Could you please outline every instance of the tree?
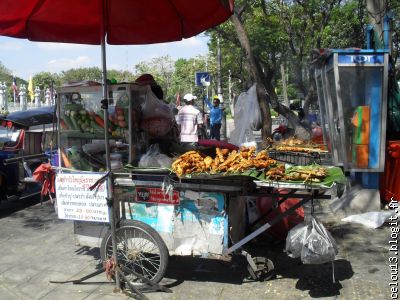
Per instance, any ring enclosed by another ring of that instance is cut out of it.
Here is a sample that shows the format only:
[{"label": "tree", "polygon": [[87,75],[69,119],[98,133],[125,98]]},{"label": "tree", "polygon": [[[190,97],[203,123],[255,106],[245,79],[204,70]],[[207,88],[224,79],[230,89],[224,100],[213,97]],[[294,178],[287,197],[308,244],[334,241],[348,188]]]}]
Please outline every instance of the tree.
[{"label": "tree", "polygon": [[[291,1],[273,0],[271,1],[237,1],[234,14],[231,18],[232,22],[226,23],[210,31],[213,41],[218,36],[222,38],[229,49],[240,48],[242,51],[234,50],[236,54],[236,64],[244,57],[246,72],[241,73],[248,78],[242,82],[256,82],[259,86],[257,92],[263,119],[262,137],[265,142],[271,132],[270,107],[287,118],[299,133],[306,133],[300,128],[304,126],[291,110],[278,101],[275,88],[280,81],[279,67],[282,63],[289,72],[289,83],[296,88],[298,92],[305,95],[305,107],[306,112],[310,104],[316,101],[314,75],[311,52],[313,48],[329,47],[336,48],[337,39],[331,39],[327,32],[339,32],[338,25],[331,22],[334,15],[336,22],[356,29],[362,28],[363,22],[358,18],[353,17],[354,12],[350,13],[359,2],[355,1],[327,0],[303,0]],[[342,34],[340,46],[357,46],[361,39],[354,39],[349,30]],[[234,63],[229,67],[235,69]],[[346,21],[340,22],[341,18]],[[346,19],[351,16],[350,20]],[[363,15],[359,13],[355,15]]]},{"label": "tree", "polygon": [[87,81],[85,80],[101,82],[102,80],[102,72],[100,68],[96,67],[90,67],[88,68],[82,68],[72,69],[65,71],[61,71],[60,78],[61,78],[63,83],[66,83],[72,81]]},{"label": "tree", "polygon": [[144,61],[139,63],[135,65],[134,69],[138,77],[142,74],[147,73],[151,74],[162,88],[166,99],[167,99],[169,94],[169,90],[171,87],[174,70],[174,62],[170,56],[163,56],[154,58],[149,61]]},{"label": "tree", "polygon": [[39,87],[41,91],[45,91],[46,89],[51,87],[52,83],[54,87],[58,87],[61,86],[61,79],[58,74],[54,73],[46,72],[41,72],[36,74],[32,77],[33,85]]}]

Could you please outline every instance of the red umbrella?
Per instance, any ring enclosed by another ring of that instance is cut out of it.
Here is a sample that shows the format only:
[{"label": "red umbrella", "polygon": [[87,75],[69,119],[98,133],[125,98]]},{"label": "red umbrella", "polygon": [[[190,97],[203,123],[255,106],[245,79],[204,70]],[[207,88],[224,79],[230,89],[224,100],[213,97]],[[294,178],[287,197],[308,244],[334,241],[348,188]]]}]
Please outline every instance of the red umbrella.
[{"label": "red umbrella", "polygon": [[95,0],[1,0],[0,5],[0,35],[28,39],[32,41],[39,41],[90,44],[101,44],[106,34],[106,43],[116,45],[139,44],[145,44],[175,41],[190,37],[223,22],[230,17],[233,7],[233,0],[204,0],[200,1],[180,0]]}]

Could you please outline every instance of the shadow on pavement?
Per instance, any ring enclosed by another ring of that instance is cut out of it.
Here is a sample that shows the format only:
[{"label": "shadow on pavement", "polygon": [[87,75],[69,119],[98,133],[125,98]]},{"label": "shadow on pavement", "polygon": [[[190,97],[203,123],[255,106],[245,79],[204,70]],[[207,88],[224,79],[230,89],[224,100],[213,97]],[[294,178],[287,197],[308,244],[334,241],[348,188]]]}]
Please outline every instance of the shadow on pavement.
[{"label": "shadow on pavement", "polygon": [[0,204],[0,218],[4,218],[16,212],[21,211],[26,208],[30,206],[34,205],[40,202],[40,196],[38,195],[39,196],[35,196],[23,199],[17,199],[5,201],[1,201]]},{"label": "shadow on pavement", "polygon": [[[340,296],[340,290],[343,288],[340,282],[351,278],[354,274],[352,266],[350,262],[344,259],[336,259],[333,264],[331,262],[323,264],[303,264],[299,258],[297,259],[290,258],[284,251],[285,242],[276,244],[268,250],[270,256],[265,255],[274,262],[276,278],[271,280],[278,280],[286,278],[297,279],[296,288],[303,291],[308,291],[310,297],[315,298]],[[332,266],[335,268],[333,273]]]},{"label": "shadow on pavement", "polygon": [[[215,259],[191,257],[187,256],[172,256],[170,258],[165,276],[167,284],[165,285],[168,287],[176,286],[185,281],[216,282],[242,285],[248,274],[246,267],[247,265],[245,258],[239,255],[237,256],[233,256],[231,261],[224,261]],[[170,284],[171,280],[176,280]]]},{"label": "shadow on pavement", "polygon": [[75,255],[84,255],[93,256],[93,258],[99,260],[99,266],[97,267],[102,267],[102,264],[100,264],[100,248],[96,247],[82,246],[80,248],[75,251]]}]

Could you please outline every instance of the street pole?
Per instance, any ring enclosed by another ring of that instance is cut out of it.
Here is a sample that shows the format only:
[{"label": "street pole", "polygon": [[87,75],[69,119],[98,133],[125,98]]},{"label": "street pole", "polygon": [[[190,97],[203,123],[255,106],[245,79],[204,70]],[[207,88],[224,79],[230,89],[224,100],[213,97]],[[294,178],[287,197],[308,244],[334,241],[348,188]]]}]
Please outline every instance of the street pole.
[{"label": "street pole", "polygon": [[217,85],[217,90],[218,98],[222,101],[221,106],[223,110],[223,114],[221,126],[221,140],[226,141],[227,139],[226,115],[224,111],[225,105],[225,101],[223,101],[222,87],[221,80],[221,64],[222,66],[221,59],[221,53],[220,40],[218,37],[217,42],[217,68],[218,72]]},{"label": "street pole", "polygon": [[[209,93],[208,84],[206,87],[206,96],[208,100],[209,98]],[[205,64],[206,68],[206,72],[208,72],[208,56],[206,56],[206,66]]]},{"label": "street pole", "polygon": [[289,107],[289,101],[287,91],[286,77],[284,67],[283,63],[282,65],[281,63],[280,68],[282,80],[283,90],[284,102],[287,107]]},{"label": "street pole", "polygon": [[229,68],[228,73],[229,71],[228,84],[228,90],[229,104],[233,103],[232,102],[231,91],[231,71]]}]

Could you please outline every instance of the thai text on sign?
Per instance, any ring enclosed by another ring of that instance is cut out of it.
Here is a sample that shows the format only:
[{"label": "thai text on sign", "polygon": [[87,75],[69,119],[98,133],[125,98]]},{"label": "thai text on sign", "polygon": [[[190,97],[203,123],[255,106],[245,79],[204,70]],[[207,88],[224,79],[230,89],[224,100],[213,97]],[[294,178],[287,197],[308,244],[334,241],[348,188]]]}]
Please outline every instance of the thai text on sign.
[{"label": "thai text on sign", "polygon": [[91,173],[87,174],[83,173],[65,173],[56,175],[56,187],[57,205],[58,217],[61,219],[77,220],[84,221],[107,222],[109,221],[108,208],[106,200],[107,194],[106,183],[104,182],[98,185],[97,188],[92,191],[88,190],[95,182],[101,178],[104,174]]},{"label": "thai text on sign", "polygon": [[179,192],[178,191],[174,191],[173,190],[172,195],[168,194],[165,194],[163,190],[160,188],[136,187],[138,188],[135,189],[136,193],[136,201],[139,202],[153,203],[166,204],[178,205],[180,202],[179,196]]}]

